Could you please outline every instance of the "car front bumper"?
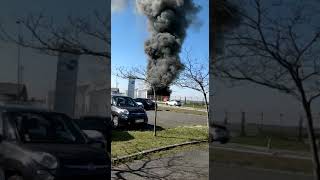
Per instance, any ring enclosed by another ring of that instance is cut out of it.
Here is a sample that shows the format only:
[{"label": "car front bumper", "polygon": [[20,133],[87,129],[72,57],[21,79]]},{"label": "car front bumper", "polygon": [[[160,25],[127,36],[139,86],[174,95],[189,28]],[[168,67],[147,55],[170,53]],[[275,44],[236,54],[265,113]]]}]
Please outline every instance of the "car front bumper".
[{"label": "car front bumper", "polygon": [[137,124],[147,124],[148,122],[148,118],[146,114],[142,115],[137,115],[121,116],[121,114],[118,118],[120,127],[121,126],[123,126]]}]

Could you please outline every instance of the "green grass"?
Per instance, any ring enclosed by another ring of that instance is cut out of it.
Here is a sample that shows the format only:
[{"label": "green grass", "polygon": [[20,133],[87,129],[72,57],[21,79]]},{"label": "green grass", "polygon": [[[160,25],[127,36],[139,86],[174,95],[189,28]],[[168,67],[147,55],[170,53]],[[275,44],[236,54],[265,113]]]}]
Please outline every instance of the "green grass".
[{"label": "green grass", "polygon": [[250,167],[270,169],[288,171],[297,172],[301,172],[311,174],[312,172],[312,161],[310,160],[291,159],[287,158],[283,158],[271,156],[253,154],[249,153],[237,152],[226,150],[218,150],[214,149],[213,151],[211,148],[210,153],[210,161],[218,162],[222,163],[231,164],[235,164],[237,165]]},{"label": "green grass", "polygon": [[179,113],[190,114],[196,115],[207,116],[207,112],[192,110],[188,110],[184,109],[174,108],[159,106],[158,109],[160,111],[167,111]]},{"label": "green grass", "polygon": [[208,136],[208,131],[207,127],[201,126],[192,126],[190,127],[181,127],[166,129],[157,132],[157,136],[155,138],[153,135],[153,131],[114,131],[112,135],[112,157],[127,155],[139,152],[143,150],[147,150],[158,147],[163,146],[195,140],[207,140]]},{"label": "green grass", "polygon": [[[299,139],[291,138],[291,139],[286,137],[272,136],[271,139],[271,148],[277,149],[281,149],[297,151],[309,151],[309,145],[304,143],[304,142],[297,140]],[[243,136],[245,137],[240,136],[238,137],[233,137],[230,142],[242,144],[247,145],[259,146],[263,147],[267,147],[268,141],[268,137],[266,136]]]}]

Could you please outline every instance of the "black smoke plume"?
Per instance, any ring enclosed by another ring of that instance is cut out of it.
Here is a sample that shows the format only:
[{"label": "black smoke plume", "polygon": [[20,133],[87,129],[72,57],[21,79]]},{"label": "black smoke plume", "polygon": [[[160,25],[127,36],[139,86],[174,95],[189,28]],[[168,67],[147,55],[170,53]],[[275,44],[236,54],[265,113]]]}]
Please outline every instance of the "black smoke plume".
[{"label": "black smoke plume", "polygon": [[[157,96],[166,96],[170,97],[170,96],[172,92],[172,90],[168,87],[159,87],[155,89],[155,92]],[[153,89],[149,89],[147,92],[148,97],[152,96],[150,97],[153,98],[154,94],[154,93]]]},{"label": "black smoke plume", "polygon": [[155,87],[157,89],[168,90],[168,87],[172,84],[184,67],[180,60],[179,54],[186,35],[187,28],[196,20],[196,15],[200,10],[199,6],[195,5],[192,0],[136,0],[137,9],[146,16],[148,20],[148,29],[151,35],[151,36],[145,43],[145,52],[148,57],[147,78],[151,86]]}]

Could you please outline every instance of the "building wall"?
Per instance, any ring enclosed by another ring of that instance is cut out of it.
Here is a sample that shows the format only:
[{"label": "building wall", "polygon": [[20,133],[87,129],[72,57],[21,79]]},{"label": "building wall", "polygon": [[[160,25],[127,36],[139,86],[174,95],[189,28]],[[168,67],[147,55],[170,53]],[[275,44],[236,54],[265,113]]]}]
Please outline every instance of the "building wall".
[{"label": "building wall", "polygon": [[4,102],[12,100],[15,100],[13,99],[12,98],[12,97],[6,95],[0,94],[0,102]]},{"label": "building wall", "polygon": [[127,95],[132,98],[134,98],[135,94],[135,79],[129,79],[128,84],[128,90]]}]

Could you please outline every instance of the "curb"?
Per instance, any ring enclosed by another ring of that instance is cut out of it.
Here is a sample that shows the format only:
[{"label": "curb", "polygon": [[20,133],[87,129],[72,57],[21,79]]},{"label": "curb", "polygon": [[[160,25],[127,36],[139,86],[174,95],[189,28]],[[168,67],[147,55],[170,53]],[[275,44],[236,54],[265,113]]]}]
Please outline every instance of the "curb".
[{"label": "curb", "polygon": [[136,159],[139,156],[141,156],[156,152],[162,151],[170,149],[177,147],[188,145],[198,144],[200,143],[209,142],[206,140],[202,140],[200,141],[192,141],[176,144],[165,146],[160,147],[147,150],[146,150],[136,153],[124,156],[116,157],[117,158],[112,158],[112,164],[117,163],[128,160]]}]

